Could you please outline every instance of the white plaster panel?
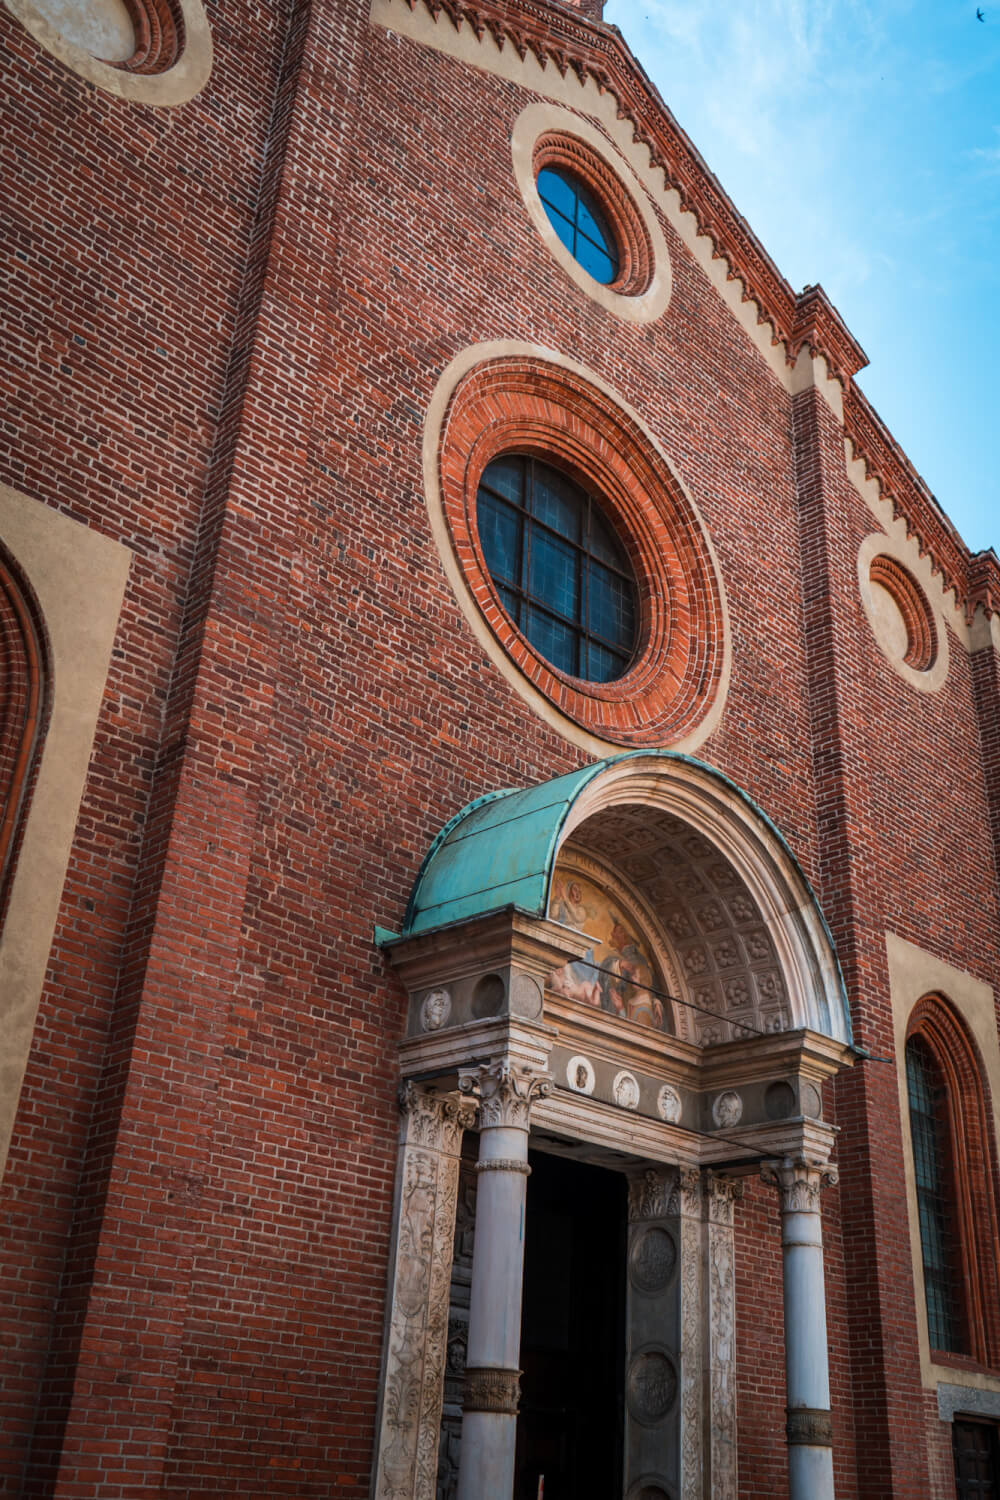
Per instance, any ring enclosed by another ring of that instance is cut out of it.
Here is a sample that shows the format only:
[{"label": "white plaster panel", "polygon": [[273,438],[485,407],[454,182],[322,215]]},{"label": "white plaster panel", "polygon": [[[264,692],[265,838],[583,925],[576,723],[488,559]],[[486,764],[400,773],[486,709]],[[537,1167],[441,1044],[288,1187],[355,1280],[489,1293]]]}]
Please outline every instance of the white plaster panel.
[{"label": "white plaster panel", "polygon": [[5,5],[42,47],[87,81],[124,100],[158,106],[174,106],[188,101],[204,87],[212,68],[212,37],[202,0],[178,0],[183,20],[184,44],[176,63],[161,73],[134,73],[113,65],[121,60],[125,39],[120,13],[125,7],[118,0],[28,0],[2,0]]},{"label": "white plaster panel", "polygon": [[53,687],[51,714],[0,941],[0,1172],[5,1161],[36,1017],[131,555],[126,548],[39,503],[0,484],[0,536],[33,588],[48,637]]},{"label": "white plaster panel", "polygon": [[[949,608],[939,580],[933,573],[929,556],[920,557],[917,548],[899,537],[875,532],[862,541],[857,560],[858,586],[863,607],[870,626],[888,664],[896,674],[918,691],[929,693],[939,691],[947,679],[949,667],[948,617],[959,612]],[[928,670],[916,670],[902,659],[907,645],[907,631],[905,621],[888,592],[872,582],[870,572],[872,561],[881,554],[897,559],[919,585],[934,617],[937,650],[934,662]],[[966,628],[964,644],[968,645],[968,632]]]}]

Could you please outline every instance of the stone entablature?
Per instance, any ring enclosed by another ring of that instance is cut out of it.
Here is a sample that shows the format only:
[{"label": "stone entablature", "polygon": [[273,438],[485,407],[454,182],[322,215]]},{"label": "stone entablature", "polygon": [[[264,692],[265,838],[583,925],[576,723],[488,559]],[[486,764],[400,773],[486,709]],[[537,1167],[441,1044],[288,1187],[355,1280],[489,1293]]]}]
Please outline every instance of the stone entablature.
[{"label": "stone entablature", "polygon": [[[511,908],[430,933],[393,942],[386,951],[410,992],[408,1034],[399,1047],[403,1076],[438,1076],[442,1087],[460,1087],[462,1073],[478,1060],[512,1044],[544,1058],[552,1082],[537,1105],[539,1120],[571,1122],[582,1136],[626,1130],[654,1160],[731,1160],[741,1146],[747,1155],[784,1156],[803,1145],[818,1159],[827,1160],[833,1134],[822,1118],[823,1084],[852,1058],[844,1044],[806,1029],[754,1036],[708,1048],[623,1020],[545,989],[552,968],[581,956],[589,939],[547,919],[531,918]],[[493,1014],[477,1016],[477,996],[489,995]],[[522,998],[530,989],[538,1000],[527,1017]]]}]

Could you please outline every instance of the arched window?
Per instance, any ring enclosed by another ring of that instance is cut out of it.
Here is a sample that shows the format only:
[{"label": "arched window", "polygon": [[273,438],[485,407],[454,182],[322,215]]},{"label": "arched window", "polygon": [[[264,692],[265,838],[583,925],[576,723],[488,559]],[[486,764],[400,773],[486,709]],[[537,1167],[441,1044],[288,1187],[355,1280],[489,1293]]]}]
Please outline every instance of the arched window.
[{"label": "arched window", "polygon": [[982,1365],[1000,1365],[1000,1315],[995,1151],[981,1068],[975,1048],[951,1006],[939,996],[926,996],[914,1009],[905,1050],[908,1107],[919,1221],[924,1294],[931,1349],[970,1357]]},{"label": "arched window", "polygon": [[44,727],[46,677],[42,632],[34,602],[11,560],[0,550],[0,921],[6,905],[6,899]]}]

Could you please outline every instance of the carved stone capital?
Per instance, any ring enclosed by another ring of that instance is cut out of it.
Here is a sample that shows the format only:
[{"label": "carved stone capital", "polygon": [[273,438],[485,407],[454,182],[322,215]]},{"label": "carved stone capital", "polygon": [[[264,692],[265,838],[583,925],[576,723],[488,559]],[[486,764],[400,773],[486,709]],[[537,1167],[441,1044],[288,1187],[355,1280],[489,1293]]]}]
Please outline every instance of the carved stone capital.
[{"label": "carved stone capital", "polygon": [[704,1182],[709,1222],[732,1226],[734,1216],[734,1205],[744,1197],[744,1183],[742,1179],[718,1174],[709,1170],[705,1175]]},{"label": "carved stone capital", "polygon": [[835,1185],[839,1179],[837,1169],[831,1165],[812,1162],[800,1156],[764,1163],[761,1167],[761,1180],[778,1188],[782,1213],[820,1213],[820,1193],[824,1187]]},{"label": "carved stone capital", "polygon": [[670,1217],[697,1212],[701,1186],[701,1176],[698,1168],[649,1168],[629,1181],[629,1217],[632,1222]]},{"label": "carved stone capital", "polygon": [[829,1410],[804,1408],[789,1408],[787,1412],[786,1429],[787,1442],[789,1446],[833,1447],[832,1418]]},{"label": "carved stone capital", "polygon": [[475,1101],[451,1095],[439,1095],[406,1079],[400,1086],[398,1097],[400,1110],[406,1118],[408,1143],[452,1155],[460,1155],[463,1132],[475,1125],[477,1113]]},{"label": "carved stone capital", "polygon": [[459,1089],[463,1094],[472,1095],[478,1089],[480,1129],[506,1127],[528,1131],[531,1106],[538,1099],[551,1094],[554,1080],[547,1076],[503,1057],[500,1061],[459,1074]]},{"label": "carved stone capital", "polygon": [[520,1386],[520,1370],[492,1367],[466,1367],[462,1404],[464,1413],[475,1411],[517,1415],[519,1408]]}]

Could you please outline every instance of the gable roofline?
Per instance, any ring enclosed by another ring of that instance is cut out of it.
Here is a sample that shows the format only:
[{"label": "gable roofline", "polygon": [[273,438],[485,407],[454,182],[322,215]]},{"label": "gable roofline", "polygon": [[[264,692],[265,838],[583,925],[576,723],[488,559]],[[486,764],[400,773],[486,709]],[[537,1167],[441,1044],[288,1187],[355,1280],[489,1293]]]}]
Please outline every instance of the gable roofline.
[{"label": "gable roofline", "polygon": [[802,349],[821,359],[842,388],[844,430],[853,450],[918,545],[970,621],[979,607],[987,617],[1000,612],[1000,564],[992,551],[973,555],[947,515],[853,379],[868,363],[867,356],[820,284],[807,286],[797,295],[684,131],[615,26],[591,18],[563,0],[404,0],[410,11],[426,10],[437,25],[450,25],[459,33],[467,25],[481,42],[488,31],[501,51],[509,45],[524,62],[530,49],[541,68],[555,67],[563,78],[572,71],[583,88],[591,79],[601,93],[613,96],[619,119],[631,126],[634,143],[647,149],[650,167],[663,173],[664,189],[677,191],[681,209],[695,216],[700,234],[712,240],[712,258],[725,260],[727,280],[740,282],[742,301],[756,304],[758,325],[770,325],[772,345],[782,345],[788,366],[794,366]]}]

